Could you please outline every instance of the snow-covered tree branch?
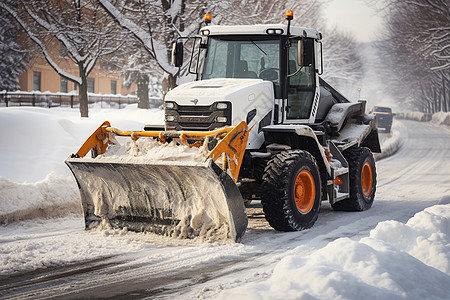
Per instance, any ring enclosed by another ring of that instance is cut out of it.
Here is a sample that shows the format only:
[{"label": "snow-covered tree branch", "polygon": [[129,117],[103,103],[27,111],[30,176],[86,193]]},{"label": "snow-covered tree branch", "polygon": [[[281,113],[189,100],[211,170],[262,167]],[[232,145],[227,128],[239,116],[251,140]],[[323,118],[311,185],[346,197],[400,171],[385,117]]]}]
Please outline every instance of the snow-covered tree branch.
[{"label": "snow-covered tree branch", "polygon": [[[119,28],[107,20],[106,15],[95,0],[54,1],[50,2],[42,0],[6,0],[0,2],[0,8],[14,18],[28,36],[39,48],[41,53],[52,68],[62,77],[76,83],[80,86],[79,92],[80,98],[80,112],[82,117],[88,117],[88,111],[87,78],[99,59],[115,54],[121,46],[124,36]],[[67,58],[73,62],[73,64],[67,64]]]}]

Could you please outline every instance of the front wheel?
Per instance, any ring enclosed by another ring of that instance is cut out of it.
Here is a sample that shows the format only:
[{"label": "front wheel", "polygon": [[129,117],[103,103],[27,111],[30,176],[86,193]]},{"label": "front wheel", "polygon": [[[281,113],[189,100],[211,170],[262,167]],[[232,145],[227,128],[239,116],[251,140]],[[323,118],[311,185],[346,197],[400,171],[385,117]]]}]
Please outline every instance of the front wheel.
[{"label": "front wheel", "polygon": [[342,152],[349,165],[350,189],[350,197],[344,200],[332,204],[333,210],[354,211],[364,211],[369,209],[372,205],[375,197],[376,185],[376,171],[375,162],[372,153],[368,148],[362,147],[354,147]]},{"label": "front wheel", "polygon": [[321,200],[321,182],[319,170],[315,159],[310,153],[300,150],[292,150],[282,152],[274,156],[268,163],[263,178],[261,203],[267,220],[274,229],[282,231],[293,231],[306,229],[312,227],[318,217]]}]

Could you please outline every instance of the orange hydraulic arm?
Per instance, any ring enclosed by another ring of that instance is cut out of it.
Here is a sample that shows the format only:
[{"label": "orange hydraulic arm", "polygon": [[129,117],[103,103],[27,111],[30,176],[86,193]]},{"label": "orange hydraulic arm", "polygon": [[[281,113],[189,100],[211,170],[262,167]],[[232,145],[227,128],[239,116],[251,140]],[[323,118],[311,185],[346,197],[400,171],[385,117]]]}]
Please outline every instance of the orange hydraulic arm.
[{"label": "orange hydraulic arm", "polygon": [[208,143],[214,141],[215,147],[209,152],[208,157],[215,161],[223,156],[224,160],[223,167],[226,172],[228,169],[230,174],[236,183],[238,177],[240,168],[245,151],[248,139],[248,133],[252,128],[248,129],[247,124],[243,121],[234,127],[226,127],[212,131],[202,132],[197,131],[193,132],[183,131],[123,131],[112,127],[108,121],[105,121],[96,129],[80,148],[72,157],[84,157],[92,148],[93,152],[93,157],[106,152],[107,146],[115,141],[114,136],[130,136],[134,141],[141,137],[149,137],[158,138],[161,142],[165,143],[168,138],[177,138],[184,144],[190,147],[200,147],[205,141]]},{"label": "orange hydraulic arm", "polygon": [[72,157],[84,157],[92,148],[94,157],[105,152],[109,143],[112,143],[109,139],[109,135],[107,133],[106,128],[110,127],[110,123],[107,121],[105,121],[96,129],[75,154],[72,154]]}]

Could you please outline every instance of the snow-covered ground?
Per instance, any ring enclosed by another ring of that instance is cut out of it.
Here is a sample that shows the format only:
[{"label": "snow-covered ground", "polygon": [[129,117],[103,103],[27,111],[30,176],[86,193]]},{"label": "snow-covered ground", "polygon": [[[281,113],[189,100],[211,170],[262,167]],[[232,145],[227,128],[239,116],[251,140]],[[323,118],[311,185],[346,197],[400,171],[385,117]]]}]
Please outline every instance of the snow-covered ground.
[{"label": "snow-covered ground", "polygon": [[[255,221],[258,217],[250,220],[250,227],[241,244],[200,243],[120,230],[84,231],[77,186],[64,162],[104,120],[109,120],[114,127],[140,131],[145,123],[162,124],[163,118],[161,110],[140,110],[131,106],[121,110],[115,109],[107,110],[91,109],[89,119],[81,119],[77,110],[57,108],[53,109],[31,108],[0,108],[0,225],[0,286],[0,296],[18,298],[28,295],[24,290],[17,291],[23,284],[13,281],[23,274],[40,274],[58,267],[87,263],[97,260],[112,260],[111,265],[118,265],[124,269],[95,273],[89,273],[73,282],[50,283],[41,291],[31,291],[32,297],[62,295],[73,289],[86,291],[111,284],[111,293],[115,284],[132,295],[131,279],[136,285],[146,277],[163,280],[162,286],[179,292],[160,298],[284,299],[450,299],[450,179],[448,150],[450,139],[450,131],[438,137],[435,129],[427,127],[427,138],[436,137],[437,150],[431,152],[432,157],[425,159],[428,149],[422,151],[408,163],[405,159],[411,150],[400,151],[394,156],[378,162],[378,190],[375,204],[371,210],[361,213],[333,212],[325,202],[317,223],[312,229],[301,232],[287,233],[276,232]],[[392,135],[383,137],[383,147],[394,153],[398,146],[408,141],[411,124],[395,121]],[[417,188],[418,171],[408,169],[408,165],[422,159],[423,187]],[[146,286],[137,298],[151,297],[150,288]],[[213,276],[204,276],[197,281],[191,279],[212,272]],[[114,295],[102,288],[105,297]],[[122,287],[119,283],[125,278],[129,280]],[[195,283],[186,284],[189,278]]]}]

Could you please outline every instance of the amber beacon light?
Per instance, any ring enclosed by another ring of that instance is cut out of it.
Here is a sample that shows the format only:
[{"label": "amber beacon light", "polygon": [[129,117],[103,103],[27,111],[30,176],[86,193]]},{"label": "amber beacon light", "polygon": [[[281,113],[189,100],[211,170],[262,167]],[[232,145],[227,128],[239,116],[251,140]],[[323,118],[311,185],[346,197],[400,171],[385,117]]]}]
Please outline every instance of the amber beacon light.
[{"label": "amber beacon light", "polygon": [[288,10],[287,12],[286,10],[286,20],[288,21],[287,30],[287,35],[290,35],[290,30],[291,20],[293,20],[293,12],[292,10]]},{"label": "amber beacon light", "polygon": [[204,21],[206,25],[209,25],[211,22],[211,14],[208,14],[208,13],[204,15]]},{"label": "amber beacon light", "polygon": [[288,20],[292,20],[293,18],[293,11],[291,10],[287,10],[286,13],[286,19]]}]

